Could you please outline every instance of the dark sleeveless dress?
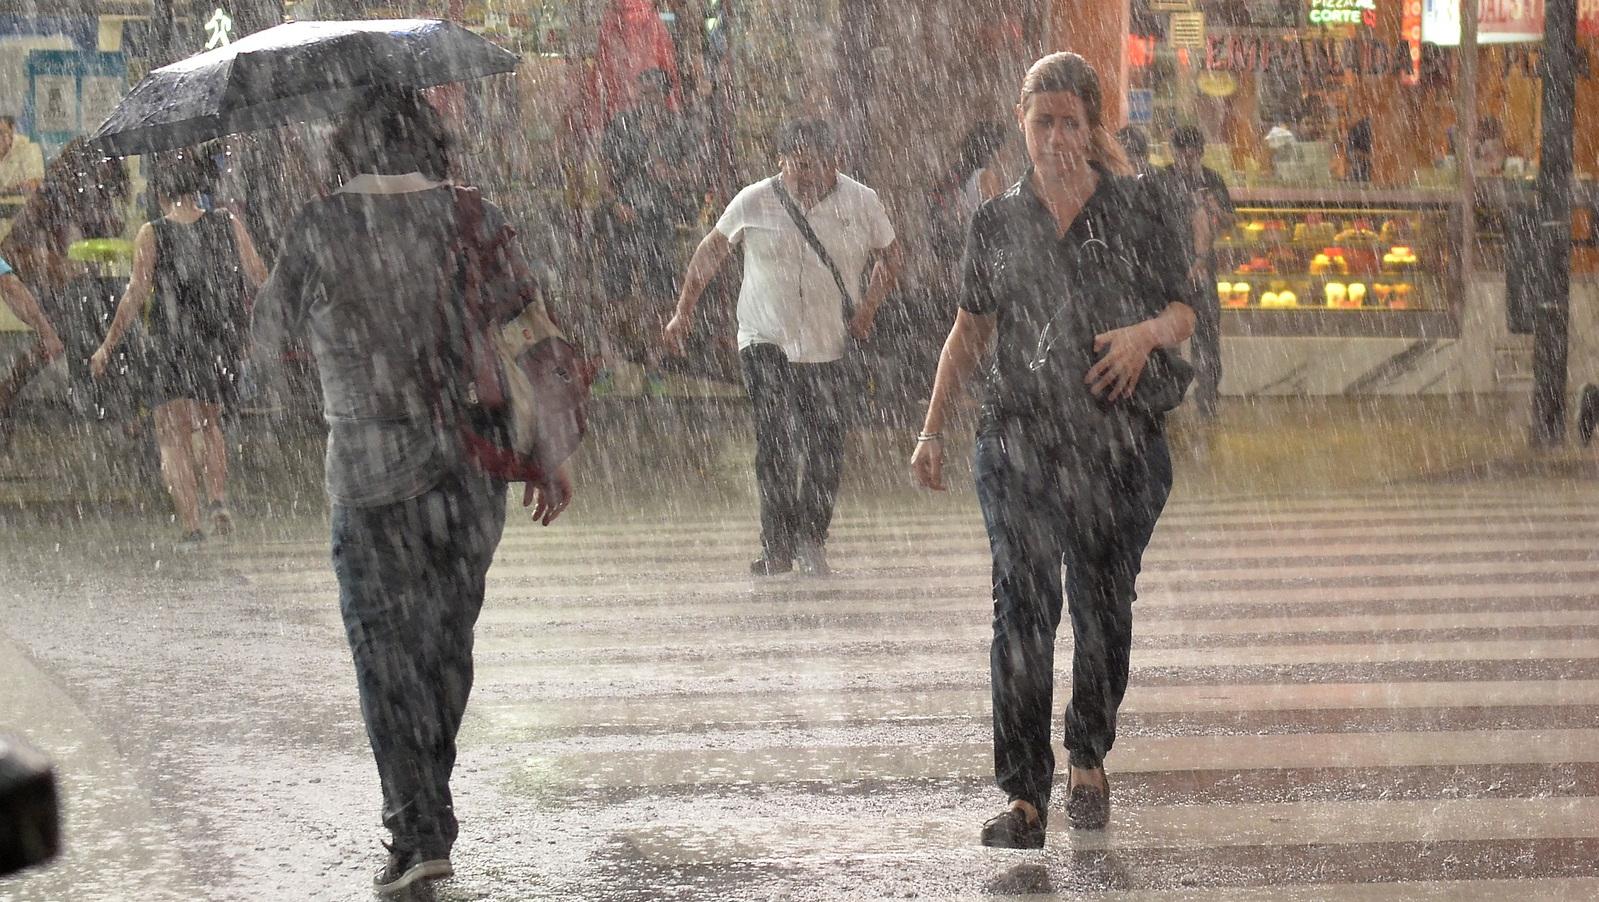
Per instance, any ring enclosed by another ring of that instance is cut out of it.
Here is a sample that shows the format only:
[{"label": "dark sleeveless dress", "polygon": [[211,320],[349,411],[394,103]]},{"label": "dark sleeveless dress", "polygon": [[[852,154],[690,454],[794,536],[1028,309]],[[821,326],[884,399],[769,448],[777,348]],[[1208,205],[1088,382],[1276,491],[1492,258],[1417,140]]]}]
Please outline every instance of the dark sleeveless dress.
[{"label": "dark sleeveless dress", "polygon": [[231,404],[249,328],[242,269],[233,235],[230,214],[212,210],[188,225],[164,218],[153,221],[156,253],[153,293],[147,312],[146,328],[151,354],[150,405],[155,406],[177,399],[192,399],[208,403]]}]

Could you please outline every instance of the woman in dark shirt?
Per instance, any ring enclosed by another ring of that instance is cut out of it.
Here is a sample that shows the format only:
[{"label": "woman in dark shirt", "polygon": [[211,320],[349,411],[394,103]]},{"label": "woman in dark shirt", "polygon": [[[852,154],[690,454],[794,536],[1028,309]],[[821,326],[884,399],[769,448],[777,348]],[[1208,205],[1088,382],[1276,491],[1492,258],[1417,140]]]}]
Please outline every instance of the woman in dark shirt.
[{"label": "woman in dark shirt", "polygon": [[985,846],[1042,848],[1055,763],[1050,744],[1054,640],[1065,600],[1074,636],[1073,687],[1065,718],[1065,743],[1069,753],[1068,818],[1073,828],[1101,829],[1109,818],[1109,787],[1103,770],[1128,677],[1134,579],[1173,479],[1162,426],[1164,402],[1152,399],[1151,354],[1186,340],[1195,324],[1177,241],[1149,188],[1129,176],[1121,151],[1103,127],[1098,74],[1078,55],[1058,52],[1038,60],[1026,75],[1016,111],[1032,166],[1022,180],[978,211],[968,237],[960,309],[941,355],[929,410],[911,463],[916,480],[942,490],[943,430],[950,403],[993,345],[976,453],[977,486],[993,555],[994,635],[991,652],[996,779],[1011,805],[983,826]]},{"label": "woman in dark shirt", "polygon": [[[226,445],[219,418],[232,401],[242,360],[247,321],[246,294],[264,282],[267,272],[242,221],[225,211],[203,209],[199,196],[211,183],[210,167],[192,150],[157,158],[151,178],[165,215],[142,226],[135,239],[131,278],[101,345],[90,358],[91,375],[103,377],[120,342],[136,320],[143,322],[147,352],[138,379],[147,390],[143,399],[152,408],[163,479],[172,497],[183,535],[177,548],[196,550],[204,544],[196,469],[201,474],[211,528],[216,535],[230,532],[234,522],[226,501],[227,469]],[[202,454],[192,451],[194,435],[201,437]]]}]

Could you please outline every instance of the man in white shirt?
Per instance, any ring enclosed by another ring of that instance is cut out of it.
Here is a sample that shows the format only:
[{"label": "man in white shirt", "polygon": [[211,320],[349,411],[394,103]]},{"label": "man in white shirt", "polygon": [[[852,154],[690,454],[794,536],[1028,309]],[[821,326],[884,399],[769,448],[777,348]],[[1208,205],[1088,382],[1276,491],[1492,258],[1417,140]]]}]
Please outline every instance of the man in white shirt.
[{"label": "man in white shirt", "polygon": [[14,116],[0,115],[0,194],[28,194],[40,188],[44,175],[44,162],[41,148],[24,136],[16,133]]},{"label": "man in white shirt", "polygon": [[[802,573],[826,574],[824,548],[841,474],[845,432],[842,412],[847,400],[862,389],[848,377],[845,357],[854,342],[870,339],[876,312],[894,283],[902,261],[894,230],[875,191],[836,171],[836,147],[830,127],[823,120],[800,119],[785,125],[777,145],[780,174],[745,187],[729,204],[716,225],[699,244],[685,274],[675,314],[664,330],[664,344],[676,353],[692,329],[694,306],[736,243],[744,246],[744,274],[737,307],[738,339],[745,380],[755,417],[763,554],[751,566],[752,574],[766,576],[791,571],[797,561]],[[834,264],[829,267],[784,205],[786,193]],[[861,277],[875,257],[868,286],[861,292]]]}]

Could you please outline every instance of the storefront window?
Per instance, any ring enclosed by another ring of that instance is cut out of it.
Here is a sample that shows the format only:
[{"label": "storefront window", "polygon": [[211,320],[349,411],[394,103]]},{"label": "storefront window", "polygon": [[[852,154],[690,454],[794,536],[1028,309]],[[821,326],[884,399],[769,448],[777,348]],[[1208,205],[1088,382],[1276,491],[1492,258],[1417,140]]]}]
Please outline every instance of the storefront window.
[{"label": "storefront window", "polygon": [[[1459,33],[1424,20],[1420,5],[1377,0],[1196,0],[1192,3],[1136,0],[1128,42],[1130,121],[1149,132],[1154,165],[1170,163],[1169,134],[1179,126],[1197,127],[1206,139],[1204,162],[1228,187],[1238,208],[1235,227],[1218,238],[1218,291],[1236,334],[1360,334],[1438,336],[1457,334],[1465,287],[1458,263],[1465,214],[1458,186],[1461,154],[1472,153],[1480,194],[1475,221],[1494,225],[1526,204],[1537,167],[1541,14],[1510,22],[1497,21],[1503,5],[1487,9],[1477,61],[1477,128],[1469,138],[1458,135]],[[1594,119],[1579,112],[1575,136],[1578,173],[1586,180],[1599,166],[1599,136]],[[1592,96],[1596,42],[1586,17],[1580,30],[1578,109]],[[1479,229],[1477,260],[1502,265],[1501,228]],[[1579,185],[1579,202],[1594,192]]]}]

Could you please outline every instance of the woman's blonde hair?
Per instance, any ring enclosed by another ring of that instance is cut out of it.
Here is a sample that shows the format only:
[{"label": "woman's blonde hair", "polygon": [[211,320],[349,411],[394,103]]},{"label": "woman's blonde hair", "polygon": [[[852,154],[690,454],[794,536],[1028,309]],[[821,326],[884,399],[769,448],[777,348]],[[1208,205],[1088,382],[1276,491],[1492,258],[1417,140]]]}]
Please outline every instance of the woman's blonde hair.
[{"label": "woman's blonde hair", "polygon": [[1038,93],[1068,92],[1078,97],[1085,109],[1090,130],[1090,157],[1117,175],[1130,175],[1133,170],[1120,145],[1106,128],[1103,121],[1103,97],[1099,77],[1091,65],[1079,54],[1062,51],[1043,56],[1030,67],[1022,82],[1019,104],[1025,110],[1030,99]]}]

